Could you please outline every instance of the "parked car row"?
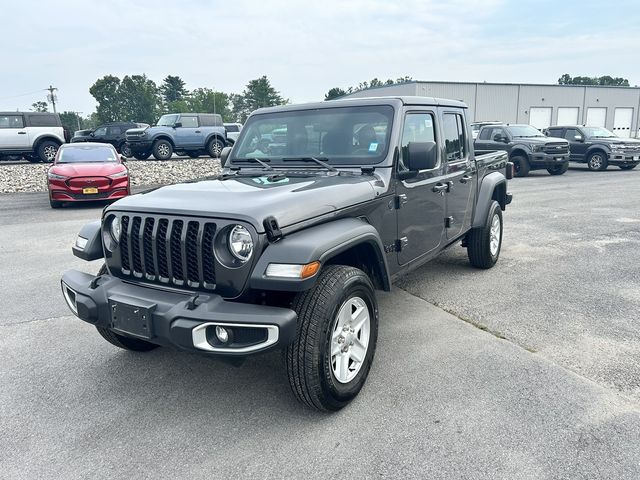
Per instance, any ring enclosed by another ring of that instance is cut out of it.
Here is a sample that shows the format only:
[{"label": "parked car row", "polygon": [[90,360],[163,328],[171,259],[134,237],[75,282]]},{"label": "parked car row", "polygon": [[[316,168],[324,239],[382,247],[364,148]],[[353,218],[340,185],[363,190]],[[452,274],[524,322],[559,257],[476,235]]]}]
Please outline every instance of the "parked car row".
[{"label": "parked car row", "polygon": [[610,165],[617,166],[624,170],[634,169],[640,162],[640,140],[619,138],[607,129],[601,127],[571,126],[553,126],[545,129],[544,133],[530,125],[516,125],[497,122],[482,122],[474,142],[475,152],[482,153],[497,151],[507,151],[510,160],[514,165],[516,176],[523,177],[533,170],[545,169],[552,175],[562,175],[568,170],[569,162],[586,163],[590,170],[604,170]]}]

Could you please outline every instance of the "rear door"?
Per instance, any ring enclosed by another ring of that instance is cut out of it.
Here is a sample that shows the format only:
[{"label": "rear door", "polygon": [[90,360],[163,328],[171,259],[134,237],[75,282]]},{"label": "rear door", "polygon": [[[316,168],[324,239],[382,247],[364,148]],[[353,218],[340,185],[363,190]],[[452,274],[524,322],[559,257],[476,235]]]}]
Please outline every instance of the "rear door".
[{"label": "rear door", "polygon": [[121,126],[109,126],[106,133],[105,140],[106,143],[109,143],[115,147],[118,147],[118,144],[121,137]]},{"label": "rear door", "polygon": [[0,148],[8,150],[29,150],[30,144],[29,135],[24,123],[24,117],[20,114],[4,114],[0,116]]},{"label": "rear door", "polygon": [[476,176],[475,162],[471,161],[465,119],[462,110],[451,110],[441,109],[442,137],[444,141],[444,176],[443,181],[447,183],[449,187],[445,196],[446,202],[446,215],[445,222],[447,239],[450,240],[458,236],[470,226],[474,191],[475,193],[474,183]]},{"label": "rear door", "polygon": [[[584,159],[588,145],[584,136],[583,132],[576,128],[567,128],[564,133],[564,138],[569,142],[570,146],[570,160],[577,161],[585,160]],[[583,141],[579,141],[575,138],[579,136]]]},{"label": "rear door", "polygon": [[437,113],[435,109],[408,110],[405,114],[398,165],[398,172],[408,171],[403,161],[409,142],[431,142],[435,141],[438,145],[439,164],[434,169],[421,171],[413,178],[398,181],[396,190],[397,222],[398,238],[401,246],[398,256],[398,263],[403,265],[436,250],[441,245],[444,231],[445,193],[434,191],[434,187],[441,187],[443,180],[443,154],[436,126]]},{"label": "rear door", "polygon": [[508,151],[509,147],[508,143],[497,140],[501,138],[508,138],[506,130],[503,126],[497,125],[493,126],[487,126],[481,129],[479,135],[474,144],[475,153],[482,154],[497,151]]},{"label": "rear door", "polygon": [[202,147],[203,143],[203,135],[199,123],[197,115],[181,115],[178,121],[183,125],[176,128],[175,131],[177,148],[187,148],[185,149]]}]

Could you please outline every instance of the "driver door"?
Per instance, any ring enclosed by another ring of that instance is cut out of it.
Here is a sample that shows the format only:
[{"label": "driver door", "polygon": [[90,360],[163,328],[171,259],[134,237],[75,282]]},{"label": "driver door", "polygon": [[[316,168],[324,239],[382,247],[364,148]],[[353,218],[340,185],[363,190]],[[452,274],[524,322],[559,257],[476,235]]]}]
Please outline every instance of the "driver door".
[{"label": "driver door", "polygon": [[199,124],[197,115],[181,115],[178,121],[182,125],[175,128],[176,144],[176,148],[194,148],[203,146],[203,135]]}]

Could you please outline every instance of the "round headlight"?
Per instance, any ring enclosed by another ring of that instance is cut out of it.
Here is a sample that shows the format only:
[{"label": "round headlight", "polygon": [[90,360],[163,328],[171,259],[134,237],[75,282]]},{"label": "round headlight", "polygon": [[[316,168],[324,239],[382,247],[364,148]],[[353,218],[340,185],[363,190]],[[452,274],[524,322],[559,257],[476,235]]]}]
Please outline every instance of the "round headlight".
[{"label": "round headlight", "polygon": [[117,217],[113,217],[113,218],[110,225],[110,231],[112,236],[116,243],[119,242],[121,233],[121,223],[119,218]]},{"label": "round headlight", "polygon": [[250,232],[244,227],[240,225],[236,225],[229,233],[228,240],[228,247],[233,256],[242,262],[248,261],[252,254],[253,248],[253,241]]}]

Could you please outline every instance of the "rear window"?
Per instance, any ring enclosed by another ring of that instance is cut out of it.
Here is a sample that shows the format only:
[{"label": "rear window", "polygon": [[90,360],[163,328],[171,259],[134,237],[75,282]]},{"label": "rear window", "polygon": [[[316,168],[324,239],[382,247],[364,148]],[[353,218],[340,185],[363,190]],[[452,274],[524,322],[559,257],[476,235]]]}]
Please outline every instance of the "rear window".
[{"label": "rear window", "polygon": [[200,115],[200,122],[202,126],[221,126],[223,125],[222,118],[220,115],[216,114],[203,114],[205,115]]},{"label": "rear window", "polygon": [[226,125],[225,128],[227,132],[239,132],[239,127],[236,125]]},{"label": "rear window", "polygon": [[24,128],[23,117],[19,115],[0,115],[0,128],[6,129],[19,128]]},{"label": "rear window", "polygon": [[29,122],[30,126],[37,127],[53,127],[60,126],[58,119],[56,115],[29,115]]},{"label": "rear window", "polygon": [[60,155],[56,163],[106,163],[117,162],[117,155],[114,149],[106,146],[84,145],[78,145],[74,144],[73,146],[68,146],[60,148]]}]

